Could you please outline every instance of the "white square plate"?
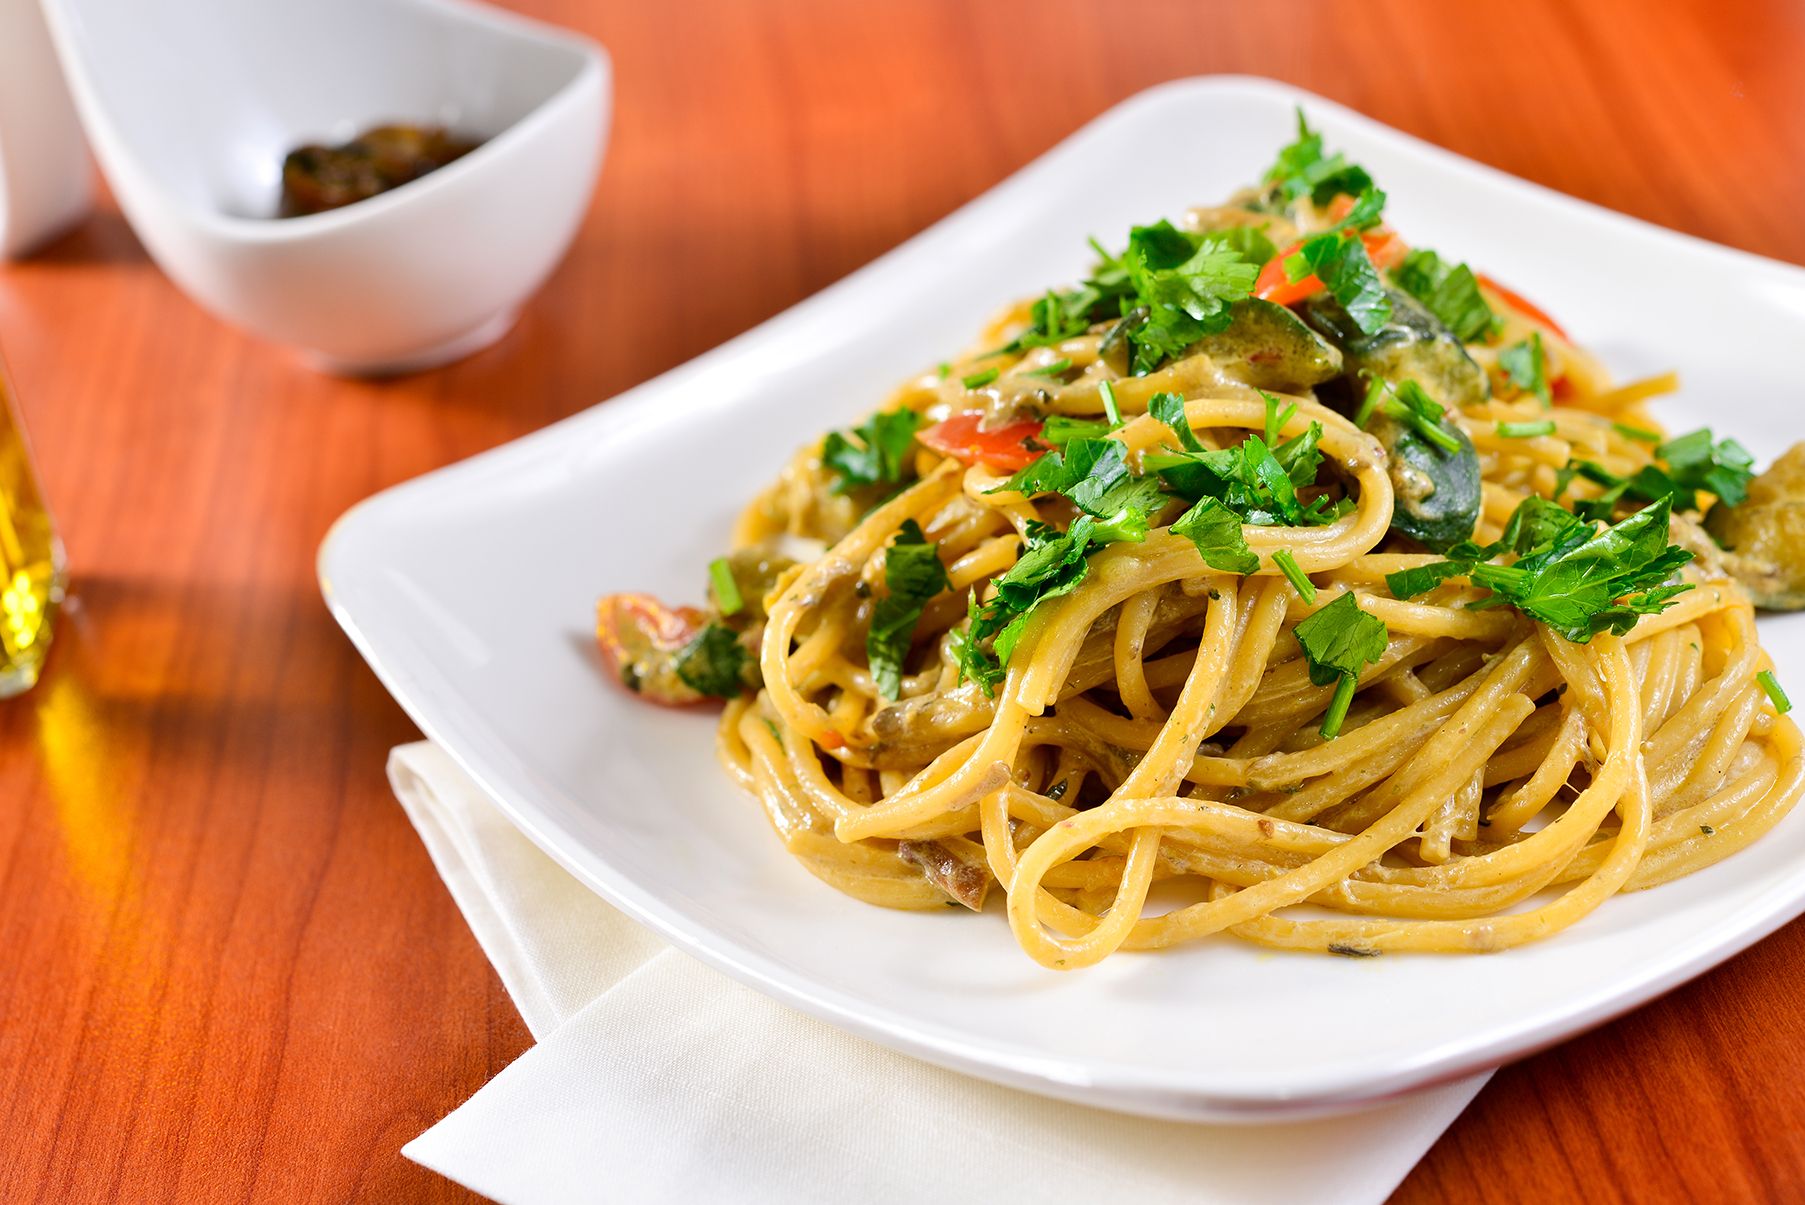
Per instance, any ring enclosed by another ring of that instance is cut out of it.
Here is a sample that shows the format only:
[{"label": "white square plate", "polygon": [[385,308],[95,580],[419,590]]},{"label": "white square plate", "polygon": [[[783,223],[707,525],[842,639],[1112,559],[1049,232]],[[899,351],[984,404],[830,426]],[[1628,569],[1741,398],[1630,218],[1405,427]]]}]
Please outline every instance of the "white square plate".
[{"label": "white square plate", "polygon": [[[841,896],[797,867],[713,759],[713,717],[645,706],[605,680],[592,649],[593,602],[600,593],[641,588],[678,601],[702,596],[705,563],[724,547],[733,514],[796,447],[877,407],[894,383],[960,347],[997,307],[1082,272],[1088,233],[1110,236],[1252,181],[1292,134],[1295,103],[1390,192],[1390,219],[1410,241],[1482,266],[1543,303],[1624,377],[1677,365],[1687,388],[1663,413],[1678,430],[1709,422],[1769,459],[1799,434],[1795,354],[1805,343],[1805,272],[1638,223],[1455,157],[1316,97],[1266,81],[1218,77],[1170,84],[1132,98],[937,226],[799,306],[683,367],[544,431],[371,498],[339,521],[320,553],[321,584],[336,616],[397,699],[545,851],[610,901],[694,955],[785,1002],[858,1034],[953,1069],[1097,1106],[1186,1119],[1247,1120],[1337,1112],[1500,1063],[1599,1023],[1716,964],[1805,910],[1805,817],[1795,816],[1728,862],[1655,890],[1615,898],[1574,928],[1542,943],[1488,957],[1393,955],[1367,961],[1268,953],[1225,938],[1158,954],[1122,954],[1081,973],[1048,972],[1019,952],[999,915],[888,912]],[[1805,692],[1805,617],[1762,621],[1783,678]]]}]

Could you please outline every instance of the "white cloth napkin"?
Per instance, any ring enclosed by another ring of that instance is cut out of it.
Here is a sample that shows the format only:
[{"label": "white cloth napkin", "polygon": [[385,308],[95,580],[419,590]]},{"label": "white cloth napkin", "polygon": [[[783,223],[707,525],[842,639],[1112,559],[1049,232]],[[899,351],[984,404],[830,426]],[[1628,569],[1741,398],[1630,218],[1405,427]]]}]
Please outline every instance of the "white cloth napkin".
[{"label": "white cloth napkin", "polygon": [[607,905],[520,835],[441,750],[422,742],[394,750],[388,767],[393,788],[538,1043],[453,1113],[402,1149],[407,1157],[506,1205],[693,1202],[908,1202],[939,1198],[993,1202],[1367,1202],[1382,1201],[1482,1086],[1485,1076],[1445,1086],[1360,1115],[1306,1123],[1221,1127],[1149,1121],[1052,1101],[948,1072],[857,1039],[778,1004],[681,954]]}]

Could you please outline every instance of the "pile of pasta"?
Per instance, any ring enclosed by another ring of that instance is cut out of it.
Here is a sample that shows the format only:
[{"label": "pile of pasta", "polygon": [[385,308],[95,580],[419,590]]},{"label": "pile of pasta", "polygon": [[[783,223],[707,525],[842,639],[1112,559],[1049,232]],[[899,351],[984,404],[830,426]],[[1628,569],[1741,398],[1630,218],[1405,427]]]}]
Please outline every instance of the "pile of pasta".
[{"label": "pile of pasta", "polygon": [[[1390,595],[1386,574],[1438,559],[1389,538],[1395,491],[1375,438],[1311,396],[1286,396],[1285,437],[1321,424],[1321,449],[1355,505],[1323,526],[1244,528],[1262,567],[1246,576],[1210,568],[1190,541],[1163,528],[1096,552],[1079,587],[1037,607],[993,696],[960,675],[956,650],[970,595],[1012,567],[1032,523],[1063,521],[994,472],[914,446],[914,482],[864,515],[834,489],[817,444],[803,450],[739,521],[737,546],[803,536],[827,550],[785,573],[767,598],[758,692],[728,703],[719,731],[719,755],[736,780],[762,802],[784,846],[818,878],[863,901],[905,909],[947,905],[947,885],[1003,888],[1013,935],[1039,963],[1064,969],[1094,964],[1116,950],[1162,948],[1225,932],[1262,945],[1364,956],[1396,951],[1497,952],[1569,927],[1616,892],[1653,886],[1725,858],[1769,830],[1805,789],[1799,730],[1770,704],[1755,675],[1768,668],[1747,594],[1703,556],[1682,571],[1694,587],[1626,633],[1574,643],[1508,607],[1469,608],[1488,593],[1456,577],[1408,601]],[[1656,430],[1644,404],[1671,380],[1615,388],[1590,355],[1544,328],[1549,353],[1570,386],[1555,407],[1518,397],[1449,413],[1478,449],[1484,481],[1476,541],[1495,540],[1523,497],[1556,492],[1556,474],[1578,454],[1626,476],[1650,460],[1649,444],[1622,434],[1626,424]],[[1046,413],[1100,419],[1108,381],[1129,458],[1173,443],[1173,429],[1145,412],[1155,393],[1176,393],[1204,445],[1227,448],[1269,421],[1268,402],[1193,355],[1136,378],[1111,373],[1092,333],[985,361],[1003,380],[1071,361],[1043,393]],[[925,605],[914,638],[918,655],[894,702],[880,696],[865,660],[865,637],[888,546],[910,520],[937,546],[952,588]],[[1317,730],[1334,688],[1312,684],[1293,628],[1347,592],[1390,632],[1384,656],[1359,672],[1354,700],[1335,740]],[[888,406],[944,412],[959,366],[906,383]],[[1026,321],[1025,305],[1002,315],[973,348],[995,347]],[[1316,586],[1311,604],[1271,564],[1282,548]],[[1550,435],[1501,439],[1499,422],[1552,421]]]}]

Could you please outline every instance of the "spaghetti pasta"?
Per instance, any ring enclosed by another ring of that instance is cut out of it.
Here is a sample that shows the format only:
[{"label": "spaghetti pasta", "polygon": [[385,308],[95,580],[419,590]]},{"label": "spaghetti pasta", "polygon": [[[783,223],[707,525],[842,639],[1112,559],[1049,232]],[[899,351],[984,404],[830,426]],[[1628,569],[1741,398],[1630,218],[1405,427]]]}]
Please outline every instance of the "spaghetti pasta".
[{"label": "spaghetti pasta", "polygon": [[[1210,331],[1149,363],[1121,334],[1134,312],[1066,326],[1047,316],[1058,296],[1010,308],[958,362],[904,383],[883,410],[911,435],[887,477],[877,455],[884,431],[805,447],[739,519],[735,547],[776,565],[753,589],[741,643],[756,650],[757,686],[727,701],[718,752],[731,777],[761,802],[781,842],[812,874],[853,897],[889,907],[979,906],[994,883],[1022,949],[1047,967],[1082,968],[1123,949],[1157,949],[1224,933],[1263,945],[1362,956],[1398,951],[1493,952],[1558,933],[1618,891],[1650,887],[1720,860],[1762,835],[1805,791],[1800,735],[1757,680],[1773,666],[1758,644],[1750,597],[1709,552],[1657,562],[1662,583],[1600,598],[1592,630],[1508,591],[1535,558],[1522,531],[1539,499],[1560,499],[1599,522],[1665,512],[1626,484],[1647,468],[1679,479],[1647,406],[1673,379],[1621,385],[1553,323],[1483,283],[1472,286],[1490,321],[1450,345],[1439,308],[1434,337],[1472,363],[1483,394],[1467,397],[1435,372],[1351,371],[1358,339],[1306,344],[1308,355],[1342,353],[1335,377],[1276,380],[1271,362]],[[1309,266],[1324,306],[1343,302],[1332,256],[1365,254],[1395,282],[1407,266],[1380,262],[1395,234],[1339,224],[1364,201],[1324,203],[1270,174],[1264,187],[1171,228],[1195,264],[1222,230],[1264,230],[1289,285]],[[1182,473],[1271,452],[1309,445],[1321,467],[1290,473],[1296,514],[1285,521],[1226,492],[1184,493]],[[1413,428],[1476,465],[1472,510],[1457,541],[1410,528],[1427,496],[1401,448]],[[873,619],[910,566],[938,573],[896,649],[878,650]],[[1334,666],[1310,646],[1312,616],[1383,625],[1370,655]],[[1140,501],[1110,518],[1079,486],[1048,489],[1055,454],[1079,460],[1081,450],[1120,467],[1085,479]],[[1057,586],[1011,611],[1014,580],[1059,557]],[[1195,533],[1219,510],[1233,517],[1216,552]],[[1072,533],[1104,529],[1127,513],[1143,527],[1086,544]],[[1036,437],[986,449],[986,434],[1026,424]],[[898,686],[887,698],[874,671],[878,652],[895,661]],[[850,487],[845,464],[856,453],[877,467]],[[1398,389],[1408,379],[1438,403],[1431,414]],[[1400,575],[1428,571],[1428,589],[1399,590]],[[957,440],[936,442],[936,427],[970,419]],[[795,565],[774,559],[784,543],[808,550]],[[1341,241],[1310,251],[1312,233]]]}]

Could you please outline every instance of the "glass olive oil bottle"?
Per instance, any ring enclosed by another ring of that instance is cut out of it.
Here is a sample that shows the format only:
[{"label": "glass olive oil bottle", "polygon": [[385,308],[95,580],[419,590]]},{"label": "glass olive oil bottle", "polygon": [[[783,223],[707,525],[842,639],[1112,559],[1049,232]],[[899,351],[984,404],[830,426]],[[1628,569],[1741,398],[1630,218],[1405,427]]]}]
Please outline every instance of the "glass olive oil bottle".
[{"label": "glass olive oil bottle", "polygon": [[66,579],[65,555],[46,504],[4,362],[0,359],[0,697],[9,697],[27,690],[37,681],[50,643],[54,613],[62,599]]}]

